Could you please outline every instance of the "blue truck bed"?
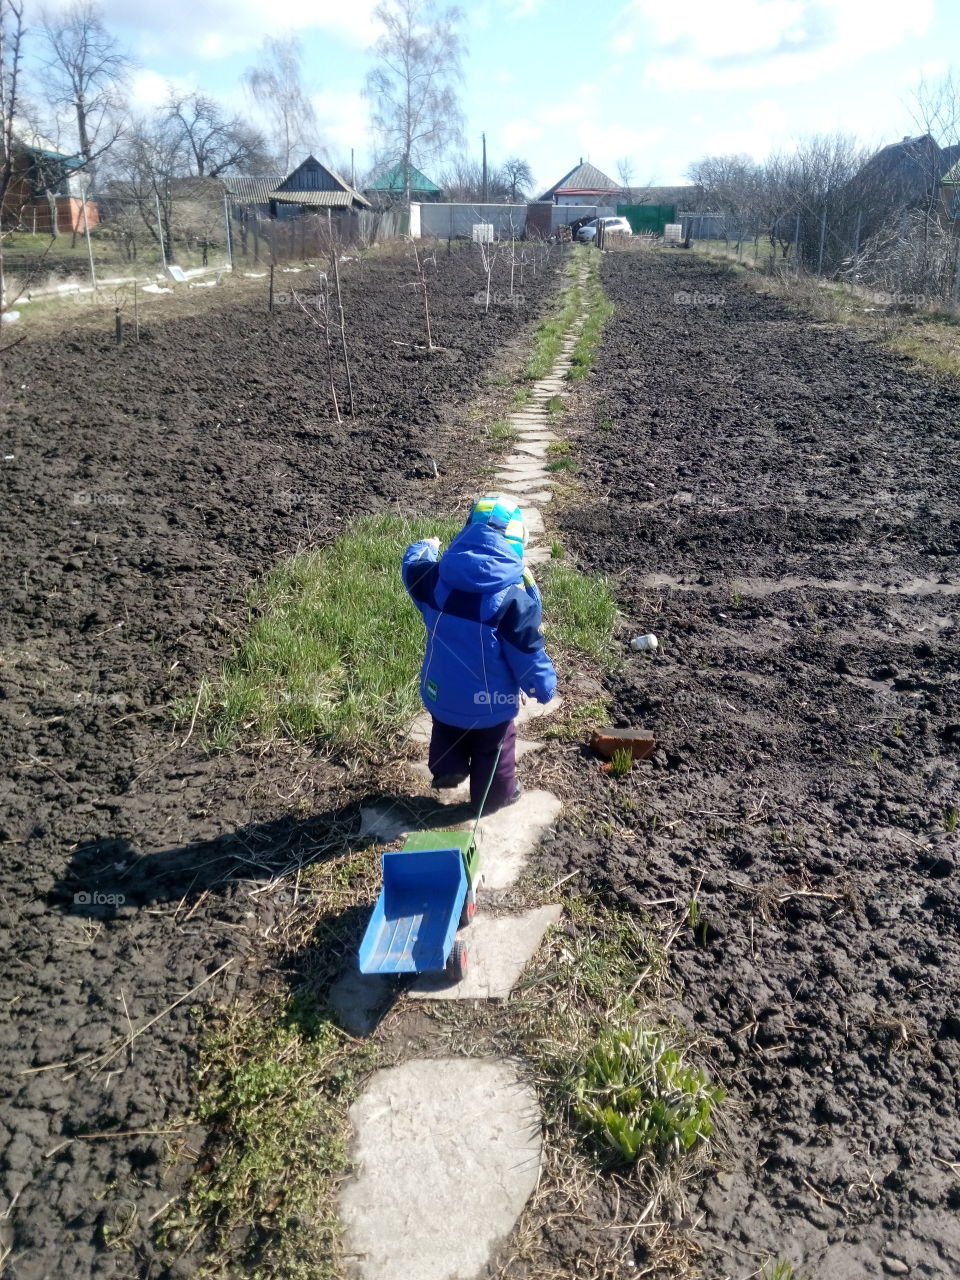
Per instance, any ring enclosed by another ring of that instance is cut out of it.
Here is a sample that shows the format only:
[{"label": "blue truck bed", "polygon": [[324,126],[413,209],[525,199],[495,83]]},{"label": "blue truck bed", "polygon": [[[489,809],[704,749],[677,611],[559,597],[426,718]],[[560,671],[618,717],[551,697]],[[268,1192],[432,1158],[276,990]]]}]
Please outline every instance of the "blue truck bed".
[{"label": "blue truck bed", "polygon": [[359,950],[359,967],[363,974],[439,971],[444,968],[452,946],[469,886],[461,847],[416,851],[389,851],[382,855],[383,885]]}]

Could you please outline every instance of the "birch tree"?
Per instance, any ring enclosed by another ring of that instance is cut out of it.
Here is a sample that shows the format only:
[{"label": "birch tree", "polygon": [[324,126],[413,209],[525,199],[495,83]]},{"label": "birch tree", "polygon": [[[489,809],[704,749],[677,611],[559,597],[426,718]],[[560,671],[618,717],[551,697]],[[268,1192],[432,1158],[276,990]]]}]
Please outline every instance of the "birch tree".
[{"label": "birch tree", "polygon": [[463,15],[457,7],[438,11],[433,0],[383,0],[373,12],[382,32],[372,51],[377,62],[367,76],[365,91],[372,104],[372,126],[378,142],[378,153],[402,167],[404,201],[410,201],[411,167],[422,168],[437,160],[462,137],[462,118],[455,88],[461,77],[462,41],[458,27]]}]

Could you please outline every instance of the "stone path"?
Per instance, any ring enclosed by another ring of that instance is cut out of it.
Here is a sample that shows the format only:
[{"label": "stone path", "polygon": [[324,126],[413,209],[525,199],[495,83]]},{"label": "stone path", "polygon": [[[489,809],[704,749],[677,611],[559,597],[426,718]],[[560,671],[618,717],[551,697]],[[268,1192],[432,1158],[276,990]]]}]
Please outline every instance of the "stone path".
[{"label": "stone path", "polygon": [[[540,1152],[540,1126],[535,1094],[510,1065],[489,1060],[412,1061],[377,1073],[350,1112],[356,1134],[355,1177],[342,1188],[340,1204],[348,1262],[361,1280],[470,1280],[483,1271],[495,1247],[512,1229],[537,1181]],[[478,831],[482,880],[474,922],[459,935],[468,948],[468,966],[462,981],[452,985],[444,975],[422,975],[406,990],[416,1000],[505,999],[562,909],[556,904],[522,912],[497,911],[498,899],[515,884],[535,847],[561,811],[560,801],[548,791],[526,791],[515,805],[482,819]],[[550,559],[542,508],[552,499],[549,446],[557,440],[547,405],[552,397],[567,395],[566,375],[583,320],[578,317],[566,335],[552,372],[534,385],[529,402],[509,418],[517,433],[513,454],[501,462],[492,487],[520,504],[529,536],[524,560],[534,566]],[[391,979],[365,977],[352,969],[335,985],[330,997],[345,1027],[354,1034],[368,1034],[393,1000],[397,984]],[[417,825],[409,811],[386,802],[362,810],[361,833],[388,844]],[[540,749],[543,743],[522,737],[522,725],[559,707],[557,697],[546,707],[527,702],[518,717],[517,758]],[[430,737],[430,718],[426,713],[417,719],[409,737],[425,749]],[[447,796],[455,803],[468,798],[467,783]],[[425,762],[412,766],[422,780],[431,779]]]}]

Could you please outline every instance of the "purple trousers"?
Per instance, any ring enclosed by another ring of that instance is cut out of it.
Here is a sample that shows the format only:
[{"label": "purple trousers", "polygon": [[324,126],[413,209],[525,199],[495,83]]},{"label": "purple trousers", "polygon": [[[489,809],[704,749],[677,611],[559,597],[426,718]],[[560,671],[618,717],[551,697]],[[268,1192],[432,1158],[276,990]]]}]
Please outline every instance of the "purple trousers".
[{"label": "purple trousers", "polygon": [[428,761],[433,776],[448,774],[469,775],[471,803],[475,808],[480,805],[489,786],[484,812],[492,812],[510,801],[516,792],[516,731],[514,719],[484,728],[464,729],[443,723],[434,718]]}]

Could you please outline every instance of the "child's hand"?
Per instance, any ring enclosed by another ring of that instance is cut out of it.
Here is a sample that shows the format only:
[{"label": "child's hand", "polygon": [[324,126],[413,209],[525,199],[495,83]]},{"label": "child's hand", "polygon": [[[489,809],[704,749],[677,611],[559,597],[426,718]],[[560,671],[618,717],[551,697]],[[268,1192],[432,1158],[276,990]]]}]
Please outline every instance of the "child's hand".
[{"label": "child's hand", "polygon": [[440,539],[436,537],[426,538],[425,542],[436,550],[439,550],[440,546]]}]

